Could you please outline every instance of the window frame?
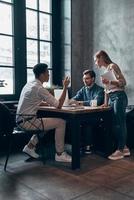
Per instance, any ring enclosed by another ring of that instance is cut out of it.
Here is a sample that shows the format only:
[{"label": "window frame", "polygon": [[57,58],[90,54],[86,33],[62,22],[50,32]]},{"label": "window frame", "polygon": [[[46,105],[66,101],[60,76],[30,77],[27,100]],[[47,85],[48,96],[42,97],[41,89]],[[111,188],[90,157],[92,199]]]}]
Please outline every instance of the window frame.
[{"label": "window frame", "polygon": [[[37,36],[36,38],[32,37],[27,37],[26,35],[26,42],[27,40],[36,41],[37,43],[37,62],[39,63],[41,59],[41,54],[40,50],[41,51],[40,47],[41,47],[40,43],[43,42],[50,45],[50,66],[48,67],[48,71],[49,69],[51,73],[50,74],[53,72],[52,61],[52,55],[53,57],[52,48],[53,50],[52,45],[53,45],[52,36],[52,15],[53,17],[52,12],[52,6],[50,2],[51,11],[49,12],[43,11],[39,9],[39,1],[37,0],[37,9],[26,7],[26,10],[31,11],[33,11],[37,13]],[[40,38],[40,25],[41,23],[40,14],[45,14],[50,17],[50,39],[48,40]],[[33,66],[31,66],[31,67],[27,65],[27,70],[29,70],[33,69]],[[52,82],[53,82],[51,79],[50,83],[52,86]],[[52,80],[52,77],[51,78]]]},{"label": "window frame", "polygon": [[[0,95],[0,100],[8,101],[11,100],[18,100],[22,89],[25,84],[26,84],[27,80],[27,68],[26,47],[26,8],[25,1],[23,0],[12,0],[14,9],[13,17],[14,29],[14,43],[13,47],[14,51],[14,70],[15,68],[14,77],[14,81],[15,87],[14,94],[12,95]],[[62,54],[61,27],[62,26],[61,21],[62,20],[61,11],[62,8],[61,1],[57,0],[52,0],[52,27],[51,25],[52,33],[52,47],[51,52],[52,50],[52,64],[50,69],[52,69],[52,88],[54,84],[55,85],[62,86],[63,73],[62,58]]]}]

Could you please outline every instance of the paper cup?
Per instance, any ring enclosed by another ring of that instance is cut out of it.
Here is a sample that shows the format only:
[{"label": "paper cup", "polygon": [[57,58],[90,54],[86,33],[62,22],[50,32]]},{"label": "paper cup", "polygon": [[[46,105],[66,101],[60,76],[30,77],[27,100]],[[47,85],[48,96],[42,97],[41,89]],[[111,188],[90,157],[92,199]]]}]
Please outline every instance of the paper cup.
[{"label": "paper cup", "polygon": [[91,100],[91,107],[96,107],[97,105],[97,100]]}]

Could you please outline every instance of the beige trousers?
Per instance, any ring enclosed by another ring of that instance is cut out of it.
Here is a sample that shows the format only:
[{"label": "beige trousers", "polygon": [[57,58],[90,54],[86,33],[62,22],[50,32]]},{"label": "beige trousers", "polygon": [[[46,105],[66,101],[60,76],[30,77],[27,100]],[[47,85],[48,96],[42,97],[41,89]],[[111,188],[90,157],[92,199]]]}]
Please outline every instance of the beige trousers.
[{"label": "beige trousers", "polygon": [[[58,152],[60,153],[64,151],[64,145],[65,131],[66,121],[62,119],[58,118],[42,118],[42,123],[40,118],[33,118],[32,120],[28,121],[25,122],[21,124],[21,128],[22,127],[28,130],[34,130],[38,129],[43,130],[43,128],[46,132],[48,130],[55,129],[55,142],[56,152]],[[33,135],[31,139],[30,140],[32,144],[36,145],[38,143],[38,139],[36,135]]]}]

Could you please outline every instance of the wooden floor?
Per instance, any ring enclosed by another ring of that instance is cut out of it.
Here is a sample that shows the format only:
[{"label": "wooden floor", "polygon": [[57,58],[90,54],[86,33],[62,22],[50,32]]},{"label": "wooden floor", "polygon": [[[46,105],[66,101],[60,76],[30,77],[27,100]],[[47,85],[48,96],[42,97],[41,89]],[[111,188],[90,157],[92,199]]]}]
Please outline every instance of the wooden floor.
[{"label": "wooden floor", "polygon": [[72,171],[69,164],[58,163],[51,159],[46,161],[45,166],[41,161],[26,162],[27,156],[21,153],[15,154],[11,156],[6,173],[3,170],[3,166],[5,157],[1,155],[0,162],[0,200],[66,200],[134,200],[134,154],[132,151],[132,155],[128,158],[123,159],[119,161],[111,161],[98,155],[94,154],[87,156],[83,156],[81,159],[81,170]]}]

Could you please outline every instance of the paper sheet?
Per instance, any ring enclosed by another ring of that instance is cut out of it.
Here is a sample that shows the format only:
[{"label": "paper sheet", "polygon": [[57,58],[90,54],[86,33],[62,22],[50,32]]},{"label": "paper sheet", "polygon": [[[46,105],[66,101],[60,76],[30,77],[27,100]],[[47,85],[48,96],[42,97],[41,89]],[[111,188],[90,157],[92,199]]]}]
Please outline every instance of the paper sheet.
[{"label": "paper sheet", "polygon": [[[107,71],[109,72],[105,72],[105,73],[101,75],[102,78],[107,79],[111,81],[116,81],[117,80],[113,72],[114,71]],[[105,83],[106,89],[108,89],[109,90],[115,88],[115,85],[109,84],[106,85]]]}]

